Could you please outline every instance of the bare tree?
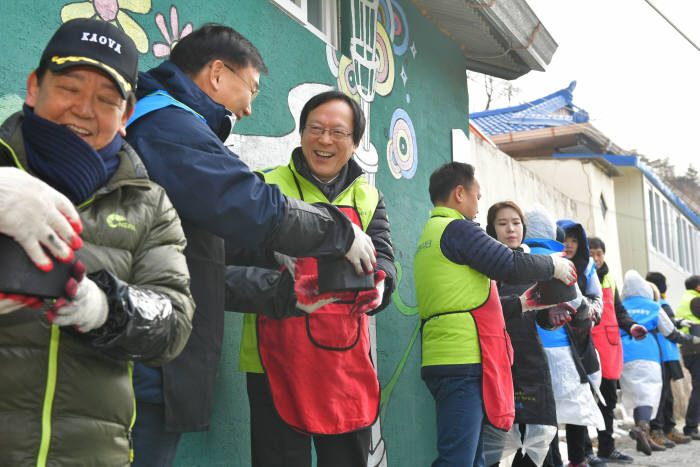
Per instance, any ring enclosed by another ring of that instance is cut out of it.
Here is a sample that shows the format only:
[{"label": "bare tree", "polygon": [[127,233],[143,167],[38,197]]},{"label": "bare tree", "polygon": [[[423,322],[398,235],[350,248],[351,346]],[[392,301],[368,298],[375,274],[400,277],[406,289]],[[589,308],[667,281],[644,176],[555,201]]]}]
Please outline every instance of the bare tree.
[{"label": "bare tree", "polygon": [[512,102],[521,90],[508,81],[497,78],[492,76],[479,73],[469,73],[468,79],[483,89],[486,99],[485,108],[482,110],[489,110],[492,105],[505,105],[510,106]]}]

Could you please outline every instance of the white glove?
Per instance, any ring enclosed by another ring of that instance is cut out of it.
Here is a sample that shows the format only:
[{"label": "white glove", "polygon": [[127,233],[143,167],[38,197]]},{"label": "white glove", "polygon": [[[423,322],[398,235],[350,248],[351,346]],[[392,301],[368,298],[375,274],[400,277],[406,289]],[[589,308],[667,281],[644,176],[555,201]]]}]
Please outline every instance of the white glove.
[{"label": "white glove", "polygon": [[273,256],[277,264],[281,267],[286,267],[289,271],[292,277],[295,277],[295,271],[297,258],[293,257],[280,253],[276,251],[273,251]]},{"label": "white glove", "polygon": [[298,309],[308,314],[313,312],[322,307],[330,303],[338,301],[340,297],[331,297],[329,298],[324,298],[312,303],[303,304],[298,301],[295,306]]},{"label": "white glove", "polygon": [[43,301],[36,297],[24,296],[26,295],[10,294],[0,293],[0,315],[5,314],[27,307],[36,309],[43,306]]},{"label": "white glove", "polygon": [[52,262],[40,246],[45,245],[57,259],[68,262],[74,258],[73,250],[82,247],[82,241],[78,235],[82,230],[82,225],[77,211],[67,198],[42,181],[19,169],[8,167],[1,167],[0,173],[0,232],[11,237],[20,244],[39,269],[46,271],[52,270]]},{"label": "white glove", "polygon": [[555,253],[549,256],[553,259],[554,271],[553,277],[570,286],[577,280],[577,276],[576,269],[573,263],[565,257],[564,257],[562,253]]},{"label": "white glove", "polygon": [[647,329],[643,326],[638,324],[635,324],[631,326],[629,334],[636,340],[641,340],[645,339],[648,333]]},{"label": "white glove", "polygon": [[691,343],[694,344],[700,344],[700,337],[696,336],[692,335],[694,336],[691,336]]},{"label": "white glove", "polygon": [[[108,307],[107,298],[105,294],[93,281],[85,276],[81,281],[77,283],[77,289],[72,297],[68,300],[61,303],[57,302],[58,306],[54,309],[55,313],[53,320],[53,324],[60,326],[74,326],[79,331],[84,333],[100,327],[105,323],[108,313]],[[71,279],[67,287],[67,291],[70,286]]]},{"label": "white glove", "polygon": [[[2,298],[0,301],[0,315],[12,312],[20,309],[26,307],[26,305],[20,301],[10,298]],[[5,294],[0,294],[1,296]]]},{"label": "white glove", "polygon": [[385,289],[385,280],[380,280],[382,281],[378,282],[375,288],[376,288],[379,294],[380,299],[383,299],[383,297]]},{"label": "white glove", "polygon": [[368,273],[372,272],[376,263],[376,256],[373,244],[370,237],[359,227],[353,223],[353,228],[355,237],[349,250],[346,252],[345,257],[353,266],[357,275],[360,276],[364,274],[364,272]]},{"label": "white glove", "polygon": [[690,328],[694,323],[689,320],[685,319],[681,319],[679,322],[679,324],[681,328],[685,327]]}]

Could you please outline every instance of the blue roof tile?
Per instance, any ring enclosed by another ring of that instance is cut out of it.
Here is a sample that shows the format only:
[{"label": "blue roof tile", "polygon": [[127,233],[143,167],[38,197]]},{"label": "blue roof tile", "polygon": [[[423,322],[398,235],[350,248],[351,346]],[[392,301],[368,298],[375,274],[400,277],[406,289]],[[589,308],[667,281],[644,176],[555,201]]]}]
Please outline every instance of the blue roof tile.
[{"label": "blue roof tile", "polygon": [[492,135],[524,131],[555,126],[560,126],[587,122],[589,117],[586,111],[577,107],[573,103],[572,92],[576,85],[576,81],[572,81],[568,87],[542,98],[516,106],[471,113],[469,118],[488,135]]}]

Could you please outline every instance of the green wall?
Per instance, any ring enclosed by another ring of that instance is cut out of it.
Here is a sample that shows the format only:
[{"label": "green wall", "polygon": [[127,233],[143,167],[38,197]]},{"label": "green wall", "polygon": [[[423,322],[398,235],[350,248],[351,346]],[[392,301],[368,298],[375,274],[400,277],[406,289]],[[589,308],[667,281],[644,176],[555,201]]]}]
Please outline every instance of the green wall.
[{"label": "green wall", "polygon": [[[383,191],[392,227],[397,263],[402,276],[392,305],[376,317],[379,378],[383,389],[380,438],[373,439],[376,450],[372,461],[377,465],[410,466],[428,465],[435,456],[435,418],[432,400],[420,377],[420,342],[412,266],[414,247],[431,207],[426,191],[431,171],[452,159],[451,129],[460,128],[468,135],[465,63],[460,49],[409,0],[392,1],[397,20],[393,44],[386,33],[378,45],[383,65],[370,114],[372,152],[377,152],[376,185]],[[210,21],[230,25],[249,38],[260,49],[270,74],[261,78],[261,93],[253,106],[253,116],[236,124],[235,131],[257,150],[276,147],[273,142],[296,128],[287,102],[289,91],[303,83],[319,83],[351,91],[355,74],[344,66],[351,61],[325,49],[327,45],[267,0],[226,0],[165,2],[156,0],[102,1],[97,5],[122,4],[116,18],[119,25],[138,40],[142,51],[140,69],[145,70],[160,63],[168,46],[155,20],[161,13],[170,32],[172,7],[176,10],[179,23],[178,36],[188,22],[195,27]],[[241,316],[229,312],[222,361],[215,396],[215,411],[210,432],[187,434],[183,437],[177,460],[179,466],[234,466],[250,464],[247,401],[243,374],[237,371]],[[5,4],[0,21],[0,31],[5,42],[3,59],[0,63],[0,120],[20,108],[26,91],[26,77],[35,66],[45,44],[64,17],[96,14],[93,2],[58,2],[40,0]],[[349,53],[350,3],[341,0],[343,51]],[[389,29],[385,14],[388,0],[380,0],[379,22]],[[340,80],[334,74],[333,55],[340,63]],[[393,75],[387,64],[393,62]]]}]

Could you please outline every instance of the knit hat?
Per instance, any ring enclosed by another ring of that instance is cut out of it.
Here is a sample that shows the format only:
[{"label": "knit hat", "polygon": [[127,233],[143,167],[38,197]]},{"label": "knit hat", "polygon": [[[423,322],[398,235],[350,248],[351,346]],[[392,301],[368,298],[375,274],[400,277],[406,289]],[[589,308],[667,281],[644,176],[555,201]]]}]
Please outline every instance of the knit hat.
[{"label": "knit hat", "polygon": [[556,225],[553,219],[544,207],[540,204],[535,204],[531,209],[525,213],[526,222],[528,227],[526,238],[538,238],[555,240],[556,236]]},{"label": "knit hat", "polygon": [[636,270],[628,270],[625,274],[621,297],[623,301],[631,297],[639,296],[651,299],[653,299],[653,291],[649,285]]}]

